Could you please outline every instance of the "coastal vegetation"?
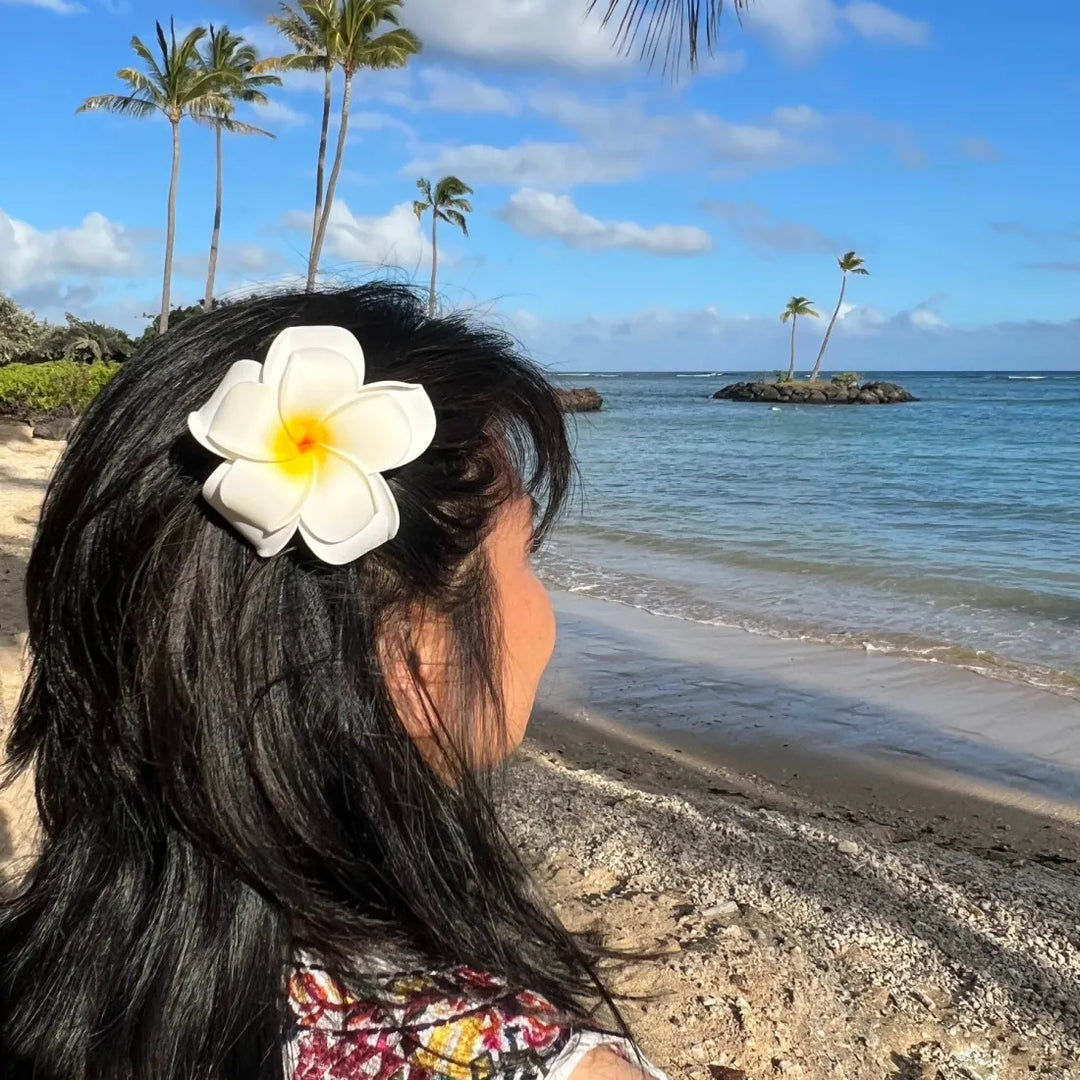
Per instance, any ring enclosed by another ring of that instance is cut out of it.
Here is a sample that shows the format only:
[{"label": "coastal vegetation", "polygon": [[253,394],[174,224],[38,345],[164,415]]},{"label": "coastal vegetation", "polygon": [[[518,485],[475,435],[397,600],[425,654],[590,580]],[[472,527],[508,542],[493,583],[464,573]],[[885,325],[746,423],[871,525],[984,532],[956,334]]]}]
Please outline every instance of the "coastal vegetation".
[{"label": "coastal vegetation", "polygon": [[59,360],[34,364],[14,363],[0,368],[0,418],[26,423],[63,418],[74,418],[84,412],[94,397],[120,367],[118,363],[96,361],[88,364],[70,360]]},{"label": "coastal vegetation", "polygon": [[852,250],[838,257],[837,261],[842,274],[842,283],[838,301],[828,325],[813,369],[809,380],[814,381],[818,378],[826,351],[836,322],[841,312],[845,297],[848,275],[853,274],[867,276],[870,272],[864,268],[864,260]]},{"label": "coastal vegetation", "polygon": [[136,35],[131,40],[131,47],[142,62],[145,70],[128,66],[117,71],[117,78],[126,85],[129,93],[108,93],[88,97],[76,111],[104,111],[137,118],[147,118],[159,113],[164,115],[170,124],[172,152],[168,197],[162,297],[159,327],[162,333],[168,329],[176,218],[176,200],[180,163],[180,125],[184,119],[220,125],[231,112],[230,92],[234,89],[222,73],[206,68],[198,47],[209,31],[203,27],[195,27],[178,43],[174,24],[171,19],[168,38],[160,22],[156,23],[156,41],[160,58]]},{"label": "coastal vegetation", "polygon": [[425,213],[430,210],[432,214],[432,264],[429,300],[429,315],[434,316],[436,312],[438,252],[437,227],[440,220],[458,227],[467,238],[468,234],[467,215],[472,212],[472,205],[468,198],[474,190],[455,176],[446,176],[433,185],[430,180],[422,178],[416,182],[423,199],[414,201],[413,208],[418,220],[422,220]]},{"label": "coastal vegetation", "polygon": [[[290,41],[301,44],[296,53],[264,63],[266,67],[308,67],[313,61],[325,71],[323,126],[321,132],[312,241],[308,261],[307,290],[312,291],[315,286],[324,243],[343,163],[348,133],[354,78],[360,70],[387,70],[405,67],[422,49],[422,42],[412,31],[400,25],[399,11],[404,0],[305,0],[295,8],[283,7],[283,15],[274,22]],[[332,167],[324,192],[322,186],[329,114],[327,109],[335,68],[343,76],[338,130]]]},{"label": "coastal vegetation", "polygon": [[797,321],[800,316],[820,318],[819,312],[812,306],[813,302],[803,296],[792,296],[780,317],[781,322],[791,322],[791,340],[790,363],[788,379],[794,380],[796,372],[796,331]]},{"label": "coastal vegetation", "polygon": [[199,57],[199,63],[205,72],[219,80],[226,89],[220,110],[213,113],[210,122],[215,134],[215,156],[216,170],[215,205],[204,302],[208,309],[213,303],[221,225],[223,186],[222,157],[222,133],[255,134],[272,137],[272,133],[237,120],[234,115],[236,103],[266,104],[268,99],[263,91],[264,87],[281,85],[281,79],[275,75],[258,73],[259,61],[255,48],[239,36],[230,32],[227,27],[215,28],[210,25],[204,50]]}]

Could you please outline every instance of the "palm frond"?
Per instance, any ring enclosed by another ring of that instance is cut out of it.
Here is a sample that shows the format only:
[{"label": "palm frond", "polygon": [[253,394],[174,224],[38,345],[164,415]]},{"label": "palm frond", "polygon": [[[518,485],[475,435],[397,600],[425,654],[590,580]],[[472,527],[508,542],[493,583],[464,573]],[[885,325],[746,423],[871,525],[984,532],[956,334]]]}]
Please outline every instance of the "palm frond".
[{"label": "palm frond", "polygon": [[422,51],[422,43],[416,34],[406,28],[397,28],[377,36],[365,39],[350,50],[351,57],[355,59],[355,66],[379,70],[404,67],[411,58]]},{"label": "palm frond", "polygon": [[434,196],[435,201],[441,205],[446,204],[452,204],[457,200],[463,200],[465,196],[473,194],[473,189],[457,177],[450,175],[439,180],[436,186]]},{"label": "palm frond", "polygon": [[130,43],[131,48],[143,61],[149,70],[153,80],[163,86],[167,80],[151,50],[146,46],[138,36],[133,36]]},{"label": "palm frond", "polygon": [[273,133],[253,125],[238,121],[229,116],[215,118],[215,123],[228,133],[244,135],[260,135],[272,138],[277,138]]},{"label": "palm frond", "polygon": [[89,97],[77,108],[76,112],[102,111],[139,118],[145,117],[158,110],[158,106],[140,97],[111,94],[105,94]]},{"label": "palm frond", "polygon": [[128,84],[136,94],[143,97],[160,108],[165,104],[160,85],[143,72],[135,68],[124,68],[117,71],[117,77]]},{"label": "palm frond", "polygon": [[456,210],[450,209],[439,209],[437,212],[440,219],[456,226],[462,231],[465,236],[468,236],[468,229],[467,220],[464,214]]},{"label": "palm frond", "polygon": [[311,54],[319,51],[319,43],[315,29],[307,19],[286,4],[281,5],[282,15],[269,15],[268,22],[284,36],[296,50]]},{"label": "palm frond", "polygon": [[[587,12],[602,11],[603,24],[616,26],[616,44],[626,53],[639,49],[642,57],[652,66],[662,59],[664,71],[679,69],[685,61],[692,69],[697,66],[702,49],[711,54],[718,41],[724,0],[589,0]],[[750,0],[729,0],[737,15],[748,6]]]},{"label": "palm frond", "polygon": [[230,118],[234,107],[232,100],[226,95],[218,92],[210,92],[188,100],[184,106],[183,113],[198,122],[212,125],[219,122]]},{"label": "palm frond", "polygon": [[423,215],[430,208],[430,202],[414,201],[413,204],[413,209],[414,213],[418,219],[422,219]]},{"label": "palm frond", "polygon": [[431,205],[432,201],[432,187],[429,179],[421,178],[416,181],[416,186],[425,197],[427,201],[427,205]]}]

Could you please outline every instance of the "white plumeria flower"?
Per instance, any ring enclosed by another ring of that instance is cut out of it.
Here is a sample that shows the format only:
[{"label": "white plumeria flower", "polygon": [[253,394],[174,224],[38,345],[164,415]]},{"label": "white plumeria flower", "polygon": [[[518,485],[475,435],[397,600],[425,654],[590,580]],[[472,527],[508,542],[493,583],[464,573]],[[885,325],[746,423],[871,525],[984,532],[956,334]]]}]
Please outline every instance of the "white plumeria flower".
[{"label": "white plumeria flower", "polygon": [[248,359],[234,363],[207,404],[187,420],[192,435],[207,449],[227,460],[208,477],[202,495],[264,558],[278,554],[299,531],[312,553],[328,564],[344,565],[377,548],[398,534],[398,506],[382,474],[413,461],[429,447],[435,435],[435,414],[424,387],[395,381],[364,385],[364,350],[350,331],[333,325],[287,328],[274,339],[263,364]]}]

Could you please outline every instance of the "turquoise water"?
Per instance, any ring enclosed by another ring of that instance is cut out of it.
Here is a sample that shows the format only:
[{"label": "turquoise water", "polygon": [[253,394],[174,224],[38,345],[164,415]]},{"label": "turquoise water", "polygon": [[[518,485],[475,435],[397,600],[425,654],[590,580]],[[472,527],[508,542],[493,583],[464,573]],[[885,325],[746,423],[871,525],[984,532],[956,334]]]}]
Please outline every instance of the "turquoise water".
[{"label": "turquoise water", "polygon": [[654,374],[558,376],[564,386],[595,386],[605,397],[604,412],[574,418],[582,481],[580,502],[541,558],[541,569],[551,585],[613,599],[680,618],[742,626],[753,631],[901,652],[1080,693],[1080,373],[918,373],[881,375],[901,382],[923,400],[913,405],[882,407],[783,407],[712,401],[711,392],[737,376]]}]

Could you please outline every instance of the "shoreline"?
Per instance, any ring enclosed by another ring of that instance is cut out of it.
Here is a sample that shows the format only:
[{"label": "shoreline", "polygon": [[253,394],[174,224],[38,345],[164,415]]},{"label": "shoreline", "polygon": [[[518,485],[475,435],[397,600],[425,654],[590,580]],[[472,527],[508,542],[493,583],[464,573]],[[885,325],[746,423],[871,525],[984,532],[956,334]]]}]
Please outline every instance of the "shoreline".
[{"label": "shoreline", "polygon": [[1080,707],[1073,699],[1050,690],[988,677],[960,667],[794,639],[777,638],[723,625],[708,625],[651,613],[624,604],[575,593],[555,592],[553,596],[560,636],[553,662],[541,686],[540,704],[563,715],[600,720],[674,740],[690,740],[699,753],[716,746],[729,755],[754,742],[816,754],[852,758],[929,786],[966,786],[999,800],[1071,818],[1080,808]]},{"label": "shoreline", "polygon": [[[772,607],[747,610],[745,598],[735,603],[730,584],[746,580],[751,590],[759,583],[753,577],[761,571],[776,575],[765,603],[774,602],[782,579],[791,593],[806,589],[796,570],[725,561],[712,554],[692,551],[692,544],[652,537],[651,542],[657,546],[651,566],[664,568],[653,580],[637,565],[597,570],[605,553],[596,549],[596,543],[611,545],[607,555],[619,558],[619,548],[627,544],[639,558],[647,549],[637,537],[591,525],[573,526],[567,546],[569,561],[559,558],[541,561],[541,575],[551,589],[622,605],[649,615],[785,641],[802,642],[956,668],[1010,684],[1035,687],[1080,702],[1080,669],[1002,652],[998,646],[877,622],[872,617],[864,629],[847,629],[848,619],[831,620],[822,613],[831,596],[849,612],[855,600],[847,582],[816,580],[812,607],[797,614],[781,612]],[[681,578],[672,576],[674,560],[704,558],[712,579],[695,578],[687,564]],[[874,595],[857,598],[875,611]],[[579,564],[578,545],[585,543],[585,563]],[[728,590],[713,592],[720,579],[728,583]]]}]

